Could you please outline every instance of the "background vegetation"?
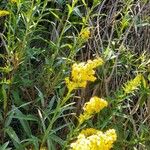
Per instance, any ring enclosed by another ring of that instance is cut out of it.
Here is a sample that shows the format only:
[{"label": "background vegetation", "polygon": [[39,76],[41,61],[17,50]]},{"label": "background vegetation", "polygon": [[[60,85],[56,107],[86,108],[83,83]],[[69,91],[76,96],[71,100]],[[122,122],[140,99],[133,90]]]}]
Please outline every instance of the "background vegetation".
[{"label": "background vegetation", "polygon": [[[150,77],[150,4],[149,0],[85,0],[48,0],[23,0],[11,1],[0,0],[0,9],[9,11],[10,15],[4,16],[0,16],[0,110],[0,139],[1,149],[5,150],[11,149],[22,150],[31,148],[32,149],[38,150],[42,143],[50,149],[63,149],[66,142],[67,136],[75,128],[77,120],[75,116],[82,112],[82,107],[85,102],[89,100],[91,96],[96,95],[107,99],[110,106],[92,119],[88,120],[85,126],[92,127],[103,130],[110,128],[116,129],[118,138],[114,146],[114,150],[150,150],[150,86],[149,88]],[[64,79],[70,74],[71,66],[74,62],[80,62],[95,58],[97,55],[104,59],[105,64],[97,70],[97,80],[93,83],[89,83],[85,89],[76,90],[71,96],[70,100],[62,106],[56,119],[52,120],[58,105],[67,93],[67,90]],[[81,39],[80,34],[83,29],[90,29],[90,38]],[[139,74],[142,75],[142,81],[137,86],[133,79]],[[51,123],[50,131],[47,129]],[[129,91],[124,90],[126,87]]]}]

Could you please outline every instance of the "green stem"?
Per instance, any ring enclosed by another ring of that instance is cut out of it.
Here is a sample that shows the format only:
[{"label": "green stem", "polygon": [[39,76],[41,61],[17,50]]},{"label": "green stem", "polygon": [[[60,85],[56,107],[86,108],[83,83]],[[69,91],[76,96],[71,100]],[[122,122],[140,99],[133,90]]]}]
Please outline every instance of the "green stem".
[{"label": "green stem", "polygon": [[69,143],[71,138],[78,132],[81,126],[81,124],[79,122],[76,128],[75,126],[75,128],[72,132],[71,131],[67,137],[65,144],[64,142],[63,150],[65,150],[67,148],[68,144]]},{"label": "green stem", "polygon": [[[68,13],[67,18],[68,19],[66,19],[61,32],[57,42],[57,49],[55,54],[53,55],[56,56],[57,55],[60,49],[61,41],[62,40],[65,29],[68,23],[68,21],[71,15],[71,13]],[[79,0],[74,0],[76,1],[72,2],[72,10],[75,6],[75,5],[78,1]],[[63,23],[63,22],[62,21],[62,23]]]},{"label": "green stem", "polygon": [[47,138],[52,128],[54,123],[57,119],[60,111],[61,111],[61,107],[68,101],[66,100],[69,100],[71,92],[72,91],[68,91],[67,95],[64,97],[61,103],[58,103],[57,107],[56,108],[53,116],[49,125],[44,134],[41,145],[42,147],[44,145]]}]

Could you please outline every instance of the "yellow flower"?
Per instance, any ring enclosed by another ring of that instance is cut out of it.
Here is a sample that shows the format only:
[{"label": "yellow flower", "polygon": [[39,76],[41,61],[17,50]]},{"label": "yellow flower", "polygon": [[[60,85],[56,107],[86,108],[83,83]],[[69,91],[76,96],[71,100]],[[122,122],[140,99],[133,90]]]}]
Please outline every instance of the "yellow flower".
[{"label": "yellow flower", "polygon": [[84,63],[76,64],[77,63],[73,64],[72,69],[72,80],[76,82],[89,81],[95,81],[96,79],[96,77],[92,76],[95,74],[95,70],[94,72],[93,68],[89,67]]},{"label": "yellow flower", "polygon": [[142,78],[142,75],[140,74],[138,75],[132,80],[128,81],[125,85],[123,89],[124,89],[124,92],[128,94],[133,92],[134,91],[139,87],[137,86],[140,86]]},{"label": "yellow flower", "polygon": [[82,39],[86,40],[89,39],[90,35],[90,30],[87,26],[87,28],[82,29],[80,33],[81,40]]},{"label": "yellow flower", "polygon": [[104,63],[102,59],[101,58],[97,58],[97,59],[92,60],[94,61],[88,60],[87,62],[87,66],[90,68],[95,68],[103,64]]},{"label": "yellow flower", "polygon": [[82,87],[86,87],[87,83],[87,81],[92,81],[92,82],[96,80],[95,74],[95,70],[94,69],[99,66],[103,64],[103,60],[101,58],[97,58],[97,59],[92,60],[94,61],[88,60],[86,64],[86,62],[82,62],[78,64],[76,63],[72,65],[71,80],[67,77],[66,80],[65,78],[67,86],[69,90],[72,90],[76,88]]},{"label": "yellow flower", "polygon": [[87,83],[86,81],[78,82],[74,82],[69,80],[69,77],[66,77],[65,80],[67,86],[70,91],[71,91],[76,88],[81,87],[86,87]]},{"label": "yellow flower", "polygon": [[104,100],[95,96],[91,98],[89,102],[85,103],[84,107],[83,108],[84,111],[89,114],[92,114],[100,112],[102,109],[108,105],[107,101]]},{"label": "yellow flower", "polygon": [[90,101],[84,104],[83,109],[84,110],[83,115],[82,113],[79,117],[79,123],[81,124],[86,120],[90,119],[94,114],[100,112],[105,106],[106,108],[108,104],[107,101],[106,101],[101,98],[95,96],[91,98]]},{"label": "yellow flower", "polygon": [[105,142],[106,147],[110,149],[111,147],[112,149],[112,145],[115,140],[116,142],[117,137],[116,133],[114,129],[110,129],[106,131],[105,134],[107,137],[106,141]]},{"label": "yellow flower", "polygon": [[76,41],[76,48],[81,48],[84,43],[87,42],[90,37],[90,27],[86,27],[86,28],[81,29],[80,33],[79,33],[77,38]]},{"label": "yellow flower", "polygon": [[0,10],[0,17],[9,15],[11,13],[9,11],[5,10]]},{"label": "yellow flower", "polygon": [[90,118],[93,116],[88,114],[89,113],[83,113],[85,114],[80,114],[79,119],[78,120],[81,125],[85,120],[91,119]]},{"label": "yellow flower", "polygon": [[84,134],[87,138],[89,136],[97,133],[97,130],[93,128],[86,128],[88,129],[83,129],[80,134]]},{"label": "yellow flower", "polygon": [[78,136],[76,141],[70,145],[71,149],[69,150],[109,150],[113,147],[113,143],[116,141],[117,137],[116,133],[114,129],[110,129],[104,133],[101,131],[95,129],[89,128],[91,129],[87,129],[83,131],[81,131],[81,132]]}]

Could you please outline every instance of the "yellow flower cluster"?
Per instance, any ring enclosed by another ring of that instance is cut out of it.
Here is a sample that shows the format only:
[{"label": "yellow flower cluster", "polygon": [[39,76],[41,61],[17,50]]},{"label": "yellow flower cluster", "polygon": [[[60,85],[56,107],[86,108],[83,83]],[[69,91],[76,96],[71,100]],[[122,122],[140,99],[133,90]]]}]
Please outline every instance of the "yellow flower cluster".
[{"label": "yellow flower cluster", "polygon": [[9,15],[11,13],[8,11],[4,10],[0,10],[0,17]]},{"label": "yellow flower cluster", "polygon": [[97,133],[97,130],[93,128],[86,128],[88,129],[83,129],[80,134],[84,134],[87,138],[89,136]]},{"label": "yellow flower cluster", "polygon": [[108,104],[107,101],[103,100],[103,99],[96,96],[95,96],[91,98],[89,102],[85,103],[83,109],[84,110],[83,115],[82,113],[79,117],[79,123],[81,124],[86,120],[87,120],[93,116],[94,114],[100,112],[105,106],[106,108]]},{"label": "yellow flower cluster", "polygon": [[87,28],[82,29],[79,35],[80,35],[80,38],[86,41],[87,40],[89,39],[90,35],[90,30],[87,26]]},{"label": "yellow flower cluster", "polygon": [[69,77],[65,78],[66,84],[68,88],[70,91],[77,88],[82,87],[86,87],[87,83],[87,81],[94,81],[96,80],[95,73],[94,69],[99,66],[103,64],[103,60],[100,58],[98,58],[93,60],[88,60],[86,64],[86,62],[82,62],[78,64],[77,63],[73,64],[72,69],[71,75],[71,79],[70,81]]},{"label": "yellow flower cluster", "polygon": [[116,131],[114,129],[110,129],[108,130],[104,133],[101,131],[93,129],[85,129],[85,130],[81,132],[77,138],[76,142],[75,142],[70,145],[71,149],[69,150],[109,150],[113,147],[113,143],[115,142],[117,138]]},{"label": "yellow flower cluster", "polygon": [[141,74],[137,75],[133,80],[128,81],[125,85],[123,89],[124,89],[124,92],[128,94],[131,93],[139,87],[137,86],[140,86],[142,79],[142,75]]},{"label": "yellow flower cluster", "polygon": [[108,105],[107,101],[104,100],[95,96],[91,98],[89,102],[85,103],[85,104],[83,108],[84,111],[90,114],[101,112],[99,111],[101,110]]}]

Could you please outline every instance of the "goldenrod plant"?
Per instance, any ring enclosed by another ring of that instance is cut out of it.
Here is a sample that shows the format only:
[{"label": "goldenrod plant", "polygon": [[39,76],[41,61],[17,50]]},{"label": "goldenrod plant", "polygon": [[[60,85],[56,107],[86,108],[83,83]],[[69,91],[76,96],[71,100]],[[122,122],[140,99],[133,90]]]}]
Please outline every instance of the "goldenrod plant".
[{"label": "goldenrod plant", "polygon": [[0,10],[0,17],[6,16],[10,14],[10,12],[6,10]]},{"label": "goldenrod plant", "polygon": [[76,142],[75,142],[71,144],[71,149],[69,150],[86,150],[84,149],[89,150],[109,150],[113,147],[112,145],[115,140],[116,142],[116,138],[117,138],[115,130],[111,129],[108,130],[104,133],[101,131],[93,129],[89,128],[91,129],[86,129],[82,131],[81,132],[78,137]]},{"label": "goldenrod plant", "polygon": [[106,108],[108,104],[107,101],[104,100],[95,96],[91,98],[90,101],[85,103],[83,107],[84,113],[79,116],[79,123],[81,124],[86,120],[90,119],[94,114],[99,113],[105,106]]},{"label": "goldenrod plant", "polygon": [[140,74],[138,75],[137,75],[134,79],[127,82],[124,87],[124,92],[128,94],[130,93],[134,93],[132,92],[135,91],[137,89],[139,89],[137,88],[141,85],[142,79],[142,75]]},{"label": "goldenrod plant", "polygon": [[78,64],[73,64],[71,74],[70,80],[69,77],[67,77],[65,78],[67,86],[69,91],[73,91],[71,90],[81,87],[86,87],[87,83],[87,81],[92,81],[92,82],[96,80],[96,77],[94,76],[95,72],[94,69],[99,66],[103,64],[103,60],[101,58],[97,58],[97,59],[92,60],[94,61],[88,60],[88,62],[87,63],[83,62]]}]

